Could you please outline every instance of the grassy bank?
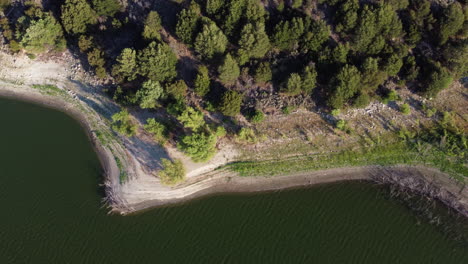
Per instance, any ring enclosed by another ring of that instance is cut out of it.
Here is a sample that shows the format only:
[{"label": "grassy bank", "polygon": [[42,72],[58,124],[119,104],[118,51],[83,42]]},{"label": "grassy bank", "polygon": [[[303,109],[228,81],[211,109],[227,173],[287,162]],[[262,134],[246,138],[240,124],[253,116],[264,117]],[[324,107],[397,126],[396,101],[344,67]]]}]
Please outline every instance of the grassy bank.
[{"label": "grassy bank", "polygon": [[463,132],[442,124],[438,124],[437,126],[420,131],[410,132],[403,128],[398,134],[398,139],[381,143],[366,147],[362,146],[354,148],[351,150],[342,150],[335,152],[325,152],[312,155],[297,156],[292,158],[280,159],[274,159],[263,161],[243,161],[230,164],[227,167],[243,176],[271,176],[343,167],[378,165],[384,166],[401,164],[416,165],[423,165],[437,168],[444,172],[446,172],[458,180],[464,180],[468,175],[468,168],[466,165],[467,150],[466,145],[466,136]]}]

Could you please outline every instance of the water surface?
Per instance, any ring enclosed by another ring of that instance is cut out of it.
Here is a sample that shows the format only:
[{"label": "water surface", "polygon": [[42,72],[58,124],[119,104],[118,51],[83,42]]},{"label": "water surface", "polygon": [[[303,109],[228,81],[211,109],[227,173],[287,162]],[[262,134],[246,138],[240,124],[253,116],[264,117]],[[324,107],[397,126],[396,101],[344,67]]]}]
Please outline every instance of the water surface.
[{"label": "water surface", "polygon": [[[390,198],[388,188],[357,182],[322,185],[311,188],[260,194],[236,195],[220,195],[208,197],[172,207],[155,209],[140,214],[124,217],[107,214],[107,209],[101,208],[102,190],[98,187],[101,180],[101,168],[96,155],[78,123],[63,113],[26,103],[0,98],[0,207],[2,211],[0,221],[0,263],[295,263],[468,263],[468,248],[466,242],[455,239],[441,228],[429,223],[429,219],[419,216],[402,203]],[[444,208],[436,206],[436,210],[457,222],[463,221],[447,214]],[[455,232],[466,232],[465,228]]]}]

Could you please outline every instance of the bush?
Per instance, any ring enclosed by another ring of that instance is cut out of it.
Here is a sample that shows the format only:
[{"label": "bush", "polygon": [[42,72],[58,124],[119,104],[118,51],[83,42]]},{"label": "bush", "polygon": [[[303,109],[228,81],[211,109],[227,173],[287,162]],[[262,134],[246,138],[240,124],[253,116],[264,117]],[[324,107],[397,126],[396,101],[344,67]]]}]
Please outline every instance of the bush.
[{"label": "bush", "polygon": [[368,106],[370,102],[370,98],[369,95],[365,94],[366,93],[362,93],[354,100],[353,105],[354,107],[361,108]]},{"label": "bush", "polygon": [[240,113],[241,103],[242,105],[243,96],[239,93],[235,91],[229,90],[231,91],[228,91],[223,94],[221,104],[219,108],[222,113],[227,116],[234,116]]},{"label": "bush", "polygon": [[411,110],[409,105],[405,103],[404,105],[403,103],[400,107],[400,111],[405,115],[406,115],[410,114]]},{"label": "bush", "polygon": [[158,175],[162,183],[166,185],[174,185],[185,180],[185,176],[186,174],[184,166],[181,160],[176,160],[173,162],[169,161],[171,160],[165,159],[164,158],[161,160],[163,169],[160,171]]},{"label": "bush", "polygon": [[151,134],[152,134],[154,140],[162,145],[166,144],[167,138],[167,131],[166,127],[162,124],[158,122],[153,118],[150,118],[146,120],[146,124],[144,126],[145,131],[146,131]]},{"label": "bush", "polygon": [[338,120],[335,125],[336,128],[340,130],[345,131],[346,129],[346,122],[343,120]]},{"label": "bush", "polygon": [[252,144],[258,142],[258,139],[256,135],[254,130],[250,128],[246,128],[244,127],[242,128],[241,128],[236,137],[236,141],[240,143],[250,143]]},{"label": "bush", "polygon": [[132,122],[129,114],[127,110],[122,110],[121,112],[117,113],[112,116],[112,126],[111,124],[112,129],[125,136],[130,137],[134,136],[136,134],[137,126]]},{"label": "bush", "polygon": [[253,114],[250,117],[250,121],[254,123],[258,123],[262,122],[265,118],[265,117],[264,113],[260,110],[255,110]]},{"label": "bush", "polygon": [[178,148],[192,158],[193,162],[204,162],[209,160],[215,155],[216,151],[216,146],[217,140],[216,135],[212,134],[208,134],[204,132],[199,133],[193,133],[189,135],[184,136],[181,141],[177,144]]},{"label": "bush", "polygon": [[288,115],[293,111],[294,111],[295,108],[291,106],[287,106],[285,107],[284,107],[281,109],[283,114]]}]

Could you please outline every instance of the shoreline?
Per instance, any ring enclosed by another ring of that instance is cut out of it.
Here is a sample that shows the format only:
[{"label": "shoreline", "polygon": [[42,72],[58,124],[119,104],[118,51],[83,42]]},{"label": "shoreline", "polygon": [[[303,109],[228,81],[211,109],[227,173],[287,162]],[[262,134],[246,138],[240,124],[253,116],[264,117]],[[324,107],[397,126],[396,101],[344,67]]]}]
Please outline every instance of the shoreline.
[{"label": "shoreline", "polygon": [[[154,199],[148,199],[147,195],[139,197],[143,201],[130,203],[124,198],[127,194],[123,194],[119,178],[120,172],[113,155],[108,149],[100,144],[96,138],[91,125],[85,114],[81,112],[71,103],[57,96],[45,95],[31,88],[32,93],[26,93],[24,88],[22,91],[4,87],[6,83],[0,83],[0,96],[6,98],[29,102],[54,109],[63,112],[79,122],[86,132],[99,159],[104,173],[103,177],[106,195],[103,199],[109,206],[112,212],[119,213],[123,215],[136,213],[157,207],[170,205],[210,195],[224,193],[246,193],[263,192],[304,187],[341,181],[360,180],[396,185],[404,189],[409,189],[439,200],[468,218],[468,190],[446,174],[434,168],[419,166],[400,165],[394,166],[374,166],[339,168],[290,174],[291,175],[264,177],[260,176],[252,177],[242,177],[231,171],[222,170],[216,170],[191,178],[178,186],[161,191],[165,195],[148,194]],[[154,197],[162,197],[155,200]]]}]

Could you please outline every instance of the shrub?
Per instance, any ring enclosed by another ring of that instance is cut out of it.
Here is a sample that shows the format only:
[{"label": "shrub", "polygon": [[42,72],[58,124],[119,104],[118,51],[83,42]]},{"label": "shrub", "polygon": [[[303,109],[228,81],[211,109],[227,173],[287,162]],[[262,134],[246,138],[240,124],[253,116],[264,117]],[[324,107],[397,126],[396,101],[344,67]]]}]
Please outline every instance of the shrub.
[{"label": "shrub", "polygon": [[400,111],[405,115],[406,115],[410,114],[411,110],[409,105],[405,103],[404,105],[403,103],[400,107]]},{"label": "shrub", "polygon": [[258,110],[256,109],[252,115],[250,117],[250,121],[254,123],[258,123],[262,122],[265,118],[265,117],[264,113],[260,110]]},{"label": "shrub", "polygon": [[243,98],[243,96],[239,93],[235,91],[230,90],[230,91],[225,92],[222,97],[221,103],[219,108],[222,113],[227,116],[233,116],[237,115],[240,111],[241,106]]},{"label": "shrub", "polygon": [[194,162],[204,162],[209,160],[215,155],[216,151],[216,146],[217,140],[216,135],[203,132],[198,133],[193,133],[189,135],[184,136],[181,141],[177,145],[180,150],[184,152],[191,157]]},{"label": "shrub", "polygon": [[184,166],[181,160],[176,160],[172,162],[170,160],[162,158],[164,159],[161,160],[163,169],[161,171],[160,170],[158,175],[162,183],[166,185],[174,185],[185,180],[186,173],[185,170]]},{"label": "shrub", "polygon": [[340,130],[345,131],[346,127],[346,123],[345,121],[340,119],[340,120],[337,121],[335,125],[336,128]]},{"label": "shrub", "polygon": [[361,108],[365,107],[370,104],[370,99],[369,95],[368,95],[364,93],[360,93],[358,97],[354,100],[353,105],[354,107]]},{"label": "shrub", "polygon": [[132,122],[129,114],[127,110],[121,110],[123,111],[117,113],[112,116],[112,126],[111,124],[112,129],[125,136],[130,137],[135,135],[136,134],[137,126]]},{"label": "shrub", "polygon": [[252,144],[258,142],[258,139],[256,135],[254,130],[250,128],[246,128],[244,127],[242,128],[241,128],[236,137],[236,141],[240,143],[250,143]]},{"label": "shrub", "polygon": [[153,118],[150,118],[146,120],[146,124],[144,126],[145,131],[146,131],[151,134],[152,134],[154,140],[159,143],[163,145],[166,143],[167,139],[167,131],[166,127],[162,124],[158,122]]}]

